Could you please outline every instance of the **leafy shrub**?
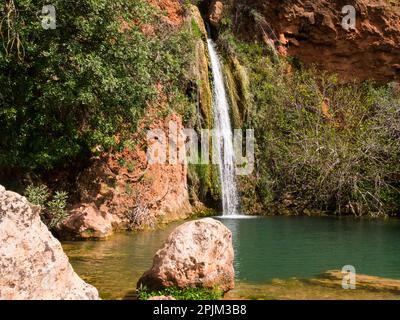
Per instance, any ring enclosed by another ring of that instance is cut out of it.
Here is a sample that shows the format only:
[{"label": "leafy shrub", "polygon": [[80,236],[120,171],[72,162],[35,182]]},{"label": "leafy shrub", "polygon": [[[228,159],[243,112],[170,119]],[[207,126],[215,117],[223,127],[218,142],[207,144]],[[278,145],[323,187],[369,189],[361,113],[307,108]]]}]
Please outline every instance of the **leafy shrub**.
[{"label": "leafy shrub", "polygon": [[54,196],[52,200],[47,203],[47,211],[49,214],[51,218],[49,222],[49,228],[53,228],[59,225],[62,221],[66,219],[68,215],[67,211],[65,210],[67,203],[68,195],[67,193],[63,191],[61,192],[57,191]]},{"label": "leafy shrub", "polygon": [[267,48],[260,44],[240,42],[228,33],[220,36],[220,44],[229,49],[232,54],[237,54],[243,64],[248,68],[253,99],[253,105],[245,122],[246,126],[255,130],[257,168],[254,176],[248,178],[243,187],[245,200],[251,211],[256,201],[263,204],[263,211],[270,212],[272,205],[289,198],[295,206],[339,214],[368,215],[398,214],[400,207],[400,141],[399,137],[400,109],[400,94],[390,86],[378,86],[371,83],[358,83],[341,84],[336,76],[326,74],[316,69],[300,67],[291,71],[288,63],[283,59],[279,62],[272,63]]},{"label": "leafy shrub", "polygon": [[30,185],[26,188],[25,195],[29,202],[33,204],[41,206],[41,216],[44,223],[51,229],[55,228],[67,218],[68,214],[66,210],[68,195],[65,191],[56,191],[52,198],[48,188],[44,185],[34,186],[35,185]]},{"label": "leafy shrub", "polygon": [[[1,19],[0,72],[0,136],[0,166],[28,169],[47,169],[72,160],[87,158],[92,153],[109,149],[117,144],[114,136],[118,133],[120,137],[136,129],[136,123],[146,107],[163,91],[172,102],[184,99],[176,93],[184,90],[182,85],[185,62],[190,59],[191,39],[187,33],[161,31],[157,29],[159,22],[154,8],[142,0],[99,1],[85,0],[70,1],[56,0],[51,2],[56,8],[57,29],[44,30],[36,12],[41,10],[43,2],[35,0],[16,1],[11,0],[5,2]],[[145,35],[145,25],[157,26],[155,35]]]},{"label": "leafy shrub", "polygon": [[178,300],[218,300],[223,297],[223,293],[219,290],[213,290],[202,288],[190,288],[180,289],[175,287],[171,287],[167,288],[157,291],[149,291],[144,287],[138,288],[138,298],[141,300],[147,300],[152,297],[157,296],[171,296]]},{"label": "leafy shrub", "polygon": [[30,185],[26,188],[25,193],[25,195],[30,203],[41,206],[43,208],[45,207],[48,197],[49,199],[50,194],[48,189],[46,185],[40,185],[38,186]]}]

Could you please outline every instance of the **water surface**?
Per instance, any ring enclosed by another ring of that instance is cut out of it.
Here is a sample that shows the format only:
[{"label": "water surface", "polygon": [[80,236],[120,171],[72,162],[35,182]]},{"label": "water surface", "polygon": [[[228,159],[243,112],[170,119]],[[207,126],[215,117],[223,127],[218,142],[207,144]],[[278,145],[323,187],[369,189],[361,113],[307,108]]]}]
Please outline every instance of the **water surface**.
[{"label": "water surface", "polygon": [[[233,233],[235,256],[235,266],[236,280],[238,284],[248,284],[247,288],[260,288],[274,279],[310,278],[330,269],[340,269],[345,265],[353,265],[358,273],[396,279],[400,279],[400,251],[398,247],[400,240],[400,220],[395,219],[385,220],[367,220],[347,218],[281,217],[262,217],[250,219],[220,219]],[[134,290],[137,281],[144,271],[151,266],[152,258],[172,230],[184,221],[171,224],[160,230],[145,232],[116,234],[106,241],[63,242],[63,246],[76,272],[85,280],[98,288],[102,298],[115,299],[123,298],[128,292]]]},{"label": "water surface", "polygon": [[62,242],[63,249],[68,256],[71,263],[74,269],[84,280],[93,285],[99,290],[100,294],[103,299],[121,299],[131,291],[135,290],[137,282],[143,272],[150,268],[152,262],[152,258],[173,229],[183,222],[179,222],[170,224],[164,228],[154,231],[146,231],[134,233],[117,233],[108,239],[103,241],[74,241]]},{"label": "water surface", "polygon": [[263,282],[276,278],[283,279],[292,277],[309,278],[331,269],[340,269],[345,265],[353,265],[357,273],[374,275],[389,278],[400,279],[400,251],[398,247],[400,240],[400,220],[369,220],[365,219],[318,217],[267,217],[254,219],[224,219],[220,220],[233,232],[234,246],[236,255],[235,260],[236,278],[241,281],[252,282]]}]

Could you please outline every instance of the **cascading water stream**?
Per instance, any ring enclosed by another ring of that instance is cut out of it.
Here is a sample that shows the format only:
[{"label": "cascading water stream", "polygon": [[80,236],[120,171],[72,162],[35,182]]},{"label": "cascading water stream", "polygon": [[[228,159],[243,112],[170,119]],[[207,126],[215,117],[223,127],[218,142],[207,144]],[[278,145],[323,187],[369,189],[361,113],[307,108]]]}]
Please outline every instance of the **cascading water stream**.
[{"label": "cascading water stream", "polygon": [[212,71],[214,81],[213,90],[214,98],[213,102],[215,129],[216,149],[218,155],[218,161],[222,193],[223,211],[223,216],[233,216],[239,214],[239,201],[235,178],[234,152],[233,143],[233,136],[229,113],[229,105],[225,88],[221,64],[212,39],[207,39],[208,49],[210,56]]}]

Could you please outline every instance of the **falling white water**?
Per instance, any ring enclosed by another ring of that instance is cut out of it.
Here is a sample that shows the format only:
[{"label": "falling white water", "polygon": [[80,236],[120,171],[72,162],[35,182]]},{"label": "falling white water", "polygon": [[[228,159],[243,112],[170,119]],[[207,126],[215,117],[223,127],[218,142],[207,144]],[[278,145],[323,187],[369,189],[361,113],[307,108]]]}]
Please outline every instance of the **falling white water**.
[{"label": "falling white water", "polygon": [[214,96],[213,106],[214,110],[214,116],[216,136],[216,145],[217,151],[222,193],[223,211],[223,216],[233,216],[239,214],[238,208],[239,206],[238,194],[236,186],[235,177],[234,154],[232,129],[229,114],[229,105],[225,89],[221,64],[212,39],[207,39],[211,63],[214,82],[213,90]]}]

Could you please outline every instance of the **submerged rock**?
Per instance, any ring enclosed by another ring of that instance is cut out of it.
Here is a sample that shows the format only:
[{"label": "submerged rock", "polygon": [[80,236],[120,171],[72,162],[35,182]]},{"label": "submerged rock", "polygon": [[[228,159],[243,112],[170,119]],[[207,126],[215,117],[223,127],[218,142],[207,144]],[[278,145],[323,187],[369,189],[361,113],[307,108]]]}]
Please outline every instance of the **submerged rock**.
[{"label": "submerged rock", "polygon": [[[374,276],[360,274],[356,274],[355,278],[356,288],[358,289],[374,291],[379,292],[390,292],[400,294],[400,280],[385,278]],[[329,270],[321,274],[318,278],[308,280],[309,283],[315,284],[334,287],[341,288],[344,275],[341,270]]]},{"label": "submerged rock", "polygon": [[138,282],[138,287],[143,286],[150,290],[155,290],[167,287],[176,287],[180,288],[193,287],[200,287],[212,289],[218,289],[226,292],[234,287],[234,272],[233,263],[234,255],[231,231],[220,222],[210,218],[188,222],[178,227],[170,234],[163,247],[155,255],[151,269],[144,273]]},{"label": "submerged rock", "polygon": [[83,299],[99,299],[98,290],[83,281],[74,271],[62,249],[60,242],[54,238],[48,229],[42,222],[39,215],[40,207],[31,205],[25,198],[18,194],[7,190],[0,184],[0,299]]},{"label": "submerged rock", "polygon": [[[307,279],[290,278],[288,279],[273,279],[272,281],[263,283],[251,283],[241,282],[231,291],[224,296],[224,299],[231,300],[328,300],[400,300],[400,293],[396,288],[398,280],[388,279],[377,277],[356,274],[356,290],[346,290],[342,288],[343,274],[338,270],[336,271],[328,271],[317,278]],[[368,282],[368,286],[364,285]]]}]

